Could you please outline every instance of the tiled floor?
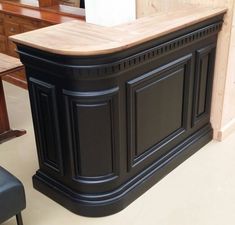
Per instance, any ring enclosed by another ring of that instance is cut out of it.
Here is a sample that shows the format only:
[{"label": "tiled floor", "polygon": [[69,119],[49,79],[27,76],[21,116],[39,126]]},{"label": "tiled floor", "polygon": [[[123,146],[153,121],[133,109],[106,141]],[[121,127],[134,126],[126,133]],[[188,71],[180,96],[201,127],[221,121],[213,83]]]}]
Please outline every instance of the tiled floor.
[{"label": "tiled floor", "polygon": [[[32,186],[31,178],[38,167],[36,156],[36,151],[31,118],[27,91],[18,88],[9,84],[5,83],[8,106],[11,123],[13,128],[23,128],[27,130],[27,135],[12,140],[0,145],[0,164],[21,179],[25,186],[27,198],[27,208],[23,213],[23,218],[26,225],[101,225],[173,225],[235,225],[235,133],[222,143],[212,142],[206,146],[176,169],[123,211],[115,215],[102,218],[87,218],[78,216],[70,212],[33,189]],[[4,225],[11,225],[16,224],[14,218],[4,223]]]}]

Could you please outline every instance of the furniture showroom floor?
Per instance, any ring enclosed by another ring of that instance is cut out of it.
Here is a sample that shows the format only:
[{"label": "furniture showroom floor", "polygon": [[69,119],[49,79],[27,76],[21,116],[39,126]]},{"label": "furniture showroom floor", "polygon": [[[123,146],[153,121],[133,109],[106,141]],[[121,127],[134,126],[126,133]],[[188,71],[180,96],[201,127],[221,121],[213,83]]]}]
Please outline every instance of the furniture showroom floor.
[{"label": "furniture showroom floor", "polygon": [[[25,225],[116,225],[192,225],[234,225],[235,215],[235,134],[231,136],[223,142],[219,143],[214,141],[207,145],[172,172],[128,207],[121,212],[112,216],[100,218],[87,218],[75,215],[54,202],[40,193],[33,189],[31,178],[38,168],[33,130],[28,95],[27,91],[4,82],[4,86],[5,90],[11,126],[12,128],[23,129],[27,129],[27,134],[23,136],[4,143],[0,145],[0,165],[6,168],[20,179],[24,183],[27,200],[27,208],[23,212],[23,217]],[[4,225],[16,225],[15,218],[4,223]]]}]

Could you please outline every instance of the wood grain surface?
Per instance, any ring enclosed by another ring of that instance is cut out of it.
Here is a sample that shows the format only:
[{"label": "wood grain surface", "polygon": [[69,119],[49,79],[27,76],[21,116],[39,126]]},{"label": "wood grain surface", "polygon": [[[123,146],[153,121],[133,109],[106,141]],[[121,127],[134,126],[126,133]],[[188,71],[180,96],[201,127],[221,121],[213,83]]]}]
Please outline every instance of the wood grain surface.
[{"label": "wood grain surface", "polygon": [[14,70],[18,68],[23,67],[23,66],[19,59],[13,57],[0,53],[0,76],[6,75],[6,74],[10,72],[8,71]]},{"label": "wood grain surface", "polygon": [[159,13],[138,19],[131,23],[120,26],[112,27],[106,27],[89,24],[82,21],[74,21],[49,27],[26,33],[17,35],[11,37],[12,41],[53,53],[64,55],[89,55],[106,54],[120,51],[159,37],[200,22],[226,12],[226,8],[200,7],[195,6],[193,7],[186,5],[182,5],[181,9],[172,11]]},{"label": "wood grain surface", "polygon": [[10,14],[23,17],[29,17],[33,19],[56,24],[71,21],[76,19],[74,18],[83,20],[85,19],[84,10],[80,9],[79,11],[81,14],[81,16],[76,15],[75,14],[73,18],[73,15],[67,16],[58,14],[53,11],[48,11],[35,9],[31,8],[23,7],[19,5],[10,4],[6,2],[7,3],[0,3],[0,12],[3,12],[7,14]]}]

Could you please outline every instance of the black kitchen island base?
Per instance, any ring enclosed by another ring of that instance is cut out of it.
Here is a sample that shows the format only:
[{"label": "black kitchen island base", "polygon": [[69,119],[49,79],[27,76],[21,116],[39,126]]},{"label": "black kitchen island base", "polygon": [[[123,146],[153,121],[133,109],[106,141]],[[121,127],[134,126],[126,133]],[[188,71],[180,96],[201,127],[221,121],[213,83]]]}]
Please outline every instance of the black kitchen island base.
[{"label": "black kitchen island base", "polygon": [[151,187],[179,165],[211,140],[212,140],[212,130],[209,124],[201,130],[193,135],[171,151],[165,158],[166,159],[158,161],[142,172],[136,177],[124,184],[114,191],[109,193],[104,193],[97,195],[84,195],[76,193],[72,190],[62,185],[39,170],[33,178],[33,183],[35,188],[52,199],[71,211],[77,214],[90,217],[94,217],[107,216],[119,212],[140,196]]},{"label": "black kitchen island base", "polygon": [[32,179],[35,188],[73,212],[81,215],[93,217],[106,216],[118,212],[127,206],[177,166],[211,140],[213,131],[210,122],[211,103],[217,38],[223,22],[224,12],[165,35],[147,41],[132,47],[106,54],[90,55],[63,55],[53,52],[49,52],[19,43],[17,45],[21,60],[25,66],[28,83],[39,162],[39,169]]}]

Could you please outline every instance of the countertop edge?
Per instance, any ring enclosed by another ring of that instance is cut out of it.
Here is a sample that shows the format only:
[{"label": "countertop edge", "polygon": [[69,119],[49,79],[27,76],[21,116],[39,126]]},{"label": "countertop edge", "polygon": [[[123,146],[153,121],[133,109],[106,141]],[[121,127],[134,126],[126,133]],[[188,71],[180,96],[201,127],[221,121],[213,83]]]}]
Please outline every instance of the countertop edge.
[{"label": "countertop edge", "polygon": [[[108,42],[110,43],[104,44],[101,49],[101,45],[88,46],[80,46],[80,50],[68,48],[60,49],[53,48],[53,46],[48,47],[42,44],[36,44],[32,41],[23,40],[26,35],[30,36],[32,34],[36,32],[34,31],[28,32],[23,34],[15,35],[10,37],[10,40],[18,44],[23,45],[34,48],[51,53],[60,55],[75,56],[89,56],[102,55],[114,53],[131,48],[132,47],[139,45],[143,43],[163,36],[181,29],[189,27],[207,20],[217,16],[226,14],[228,8],[212,8],[211,13],[201,17],[194,20],[193,17],[185,22],[182,22],[175,26],[170,29],[164,29],[160,32],[146,34],[144,37],[140,35],[130,35],[130,38],[126,38],[119,42],[112,41]],[[115,32],[119,30],[114,27],[106,28],[110,31],[114,30]],[[104,28],[104,27],[93,25],[91,25],[99,30],[99,27]],[[85,22],[79,21],[75,22],[78,23],[82,23],[86,24]],[[56,25],[49,28],[54,29],[52,28],[60,25]],[[71,23],[71,22],[62,24],[65,25]],[[120,31],[120,35],[123,32],[123,31]]]}]

